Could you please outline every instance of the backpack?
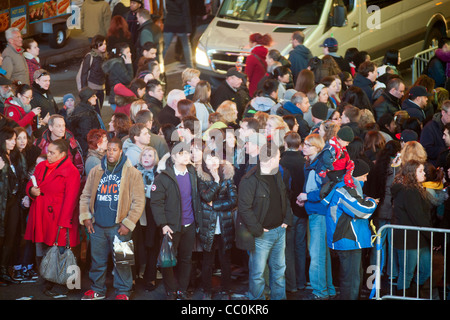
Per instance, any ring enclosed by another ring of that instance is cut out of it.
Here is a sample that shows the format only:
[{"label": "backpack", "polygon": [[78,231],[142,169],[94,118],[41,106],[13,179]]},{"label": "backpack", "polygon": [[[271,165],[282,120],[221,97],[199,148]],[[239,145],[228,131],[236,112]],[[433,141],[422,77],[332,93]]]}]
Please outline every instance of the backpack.
[{"label": "backpack", "polygon": [[[82,60],[84,61],[82,61],[79,69],[76,76],[76,82],[78,91],[80,91],[82,89],[81,80],[81,74],[83,67],[85,59]],[[92,54],[91,56],[89,52],[85,57],[86,58],[87,55],[90,55],[90,66],[92,65],[93,59]],[[88,73],[88,79],[89,77],[89,71]]]}]

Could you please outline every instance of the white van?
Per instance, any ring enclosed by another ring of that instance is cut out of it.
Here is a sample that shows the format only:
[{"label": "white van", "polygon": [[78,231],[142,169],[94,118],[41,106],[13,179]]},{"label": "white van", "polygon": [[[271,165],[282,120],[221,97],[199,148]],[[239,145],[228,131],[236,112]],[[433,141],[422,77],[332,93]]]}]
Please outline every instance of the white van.
[{"label": "white van", "polygon": [[214,88],[224,76],[227,69],[235,65],[237,60],[244,61],[250,50],[249,43],[250,34],[258,32],[262,34],[269,33],[275,41],[271,48],[278,49],[286,58],[292,49],[290,42],[292,31],[301,30],[305,35],[305,46],[309,48],[314,56],[322,56],[322,50],[319,46],[327,38],[331,36],[337,39],[339,45],[338,54],[344,56],[346,49],[353,47],[367,51],[375,62],[379,62],[388,49],[399,49],[403,61],[409,60],[417,53],[437,43],[438,39],[447,35],[450,18],[450,1],[446,0],[280,0],[224,0],[216,15],[199,40],[195,56],[196,66],[201,72],[203,79],[208,80]]}]

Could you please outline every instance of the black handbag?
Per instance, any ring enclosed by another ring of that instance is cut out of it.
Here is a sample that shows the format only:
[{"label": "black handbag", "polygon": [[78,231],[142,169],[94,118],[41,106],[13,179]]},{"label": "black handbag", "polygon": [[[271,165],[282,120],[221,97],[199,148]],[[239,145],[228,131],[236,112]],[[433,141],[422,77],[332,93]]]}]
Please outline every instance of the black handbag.
[{"label": "black handbag", "polygon": [[163,238],[159,255],[157,261],[157,267],[164,268],[173,267],[176,265],[177,261],[176,256],[174,252],[173,245],[172,241],[167,233],[166,233]]},{"label": "black handbag", "polygon": [[66,284],[68,279],[71,275],[71,273],[68,273],[68,268],[72,266],[76,266],[77,264],[76,258],[72,251],[70,247],[69,236],[69,230],[67,227],[67,238],[66,245],[65,249],[63,253],[60,252],[60,247],[58,247],[58,243],[59,232],[62,227],[59,227],[57,233],[55,242],[52,247],[48,249],[46,253],[41,262],[39,270],[42,277],[43,278],[51,282],[59,284],[64,285]]}]

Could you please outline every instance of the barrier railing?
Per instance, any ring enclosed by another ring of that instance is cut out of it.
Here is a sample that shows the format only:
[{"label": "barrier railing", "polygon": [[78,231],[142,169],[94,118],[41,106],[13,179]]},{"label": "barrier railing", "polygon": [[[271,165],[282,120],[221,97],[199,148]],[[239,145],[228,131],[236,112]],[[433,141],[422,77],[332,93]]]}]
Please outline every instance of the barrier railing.
[{"label": "barrier railing", "polygon": [[420,52],[415,55],[412,61],[411,70],[412,68],[412,84],[416,83],[415,82],[422,73],[429,61],[434,55],[437,48],[438,47],[433,47],[428,49],[427,49]]},{"label": "barrier railing", "polygon": [[[394,230],[400,230],[404,235],[403,253],[397,254],[404,254],[403,259],[403,270],[407,269],[407,242],[410,237],[407,237],[407,231],[415,231],[417,234],[417,248],[408,250],[417,250],[416,266],[414,271],[415,275],[411,281],[412,284],[415,278],[417,285],[414,291],[405,289],[406,281],[406,271],[403,272],[404,275],[402,279],[398,278],[396,285],[392,277],[389,281],[388,294],[382,296],[381,278],[381,274],[383,267],[381,264],[383,251],[381,247],[381,237],[377,236],[377,259],[375,283],[376,297],[374,297],[378,300],[394,299],[401,300],[432,300],[437,298],[435,294],[437,288],[432,285],[435,283],[441,283],[443,288],[442,299],[447,300],[447,281],[446,277],[447,269],[447,246],[449,229],[430,228],[395,225],[387,225],[382,226],[377,232],[380,236],[385,230],[391,233],[389,247],[385,252],[390,254],[390,265],[385,266],[390,270],[389,274],[393,276],[393,264],[397,262],[393,258],[395,249],[393,245],[394,241]],[[429,266],[429,278],[425,281],[430,285],[426,289],[427,293],[425,297],[423,293],[419,292],[420,288],[419,284],[420,274],[427,267],[420,257],[423,246],[420,239],[422,231],[430,233],[430,243],[426,245],[430,251]],[[442,253],[441,262],[436,265],[432,264],[435,262],[433,258],[434,248],[438,242],[443,245],[440,248]],[[441,276],[437,279],[433,279],[433,270],[437,269],[442,271],[442,267],[444,273],[440,272]],[[397,285],[401,280],[403,283],[402,289],[397,290]],[[436,241],[436,234],[442,237],[440,240]],[[387,288],[383,287],[384,292]],[[386,257],[385,261],[389,261]]]}]

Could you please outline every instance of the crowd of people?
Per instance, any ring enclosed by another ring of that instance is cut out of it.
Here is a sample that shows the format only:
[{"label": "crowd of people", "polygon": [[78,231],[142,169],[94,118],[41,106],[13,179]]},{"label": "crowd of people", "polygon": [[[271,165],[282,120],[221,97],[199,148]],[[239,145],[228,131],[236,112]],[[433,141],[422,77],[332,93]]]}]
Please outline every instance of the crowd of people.
[{"label": "crowd of people", "polygon": [[[448,228],[450,157],[450,102],[445,80],[432,77],[449,71],[445,64],[450,42],[445,38],[436,53],[442,63],[433,63],[413,84],[405,83],[399,71],[400,53],[390,49],[378,67],[366,52],[350,47],[342,58],[338,53],[338,39],[328,38],[323,43],[323,57],[314,57],[305,45],[302,31],[292,33],[292,49],[287,59],[272,47],[272,35],[249,34],[251,52],[242,71],[239,66],[230,68],[218,88],[212,88],[192,63],[189,35],[193,24],[183,16],[185,1],[167,1],[167,15],[163,29],[139,0],[132,0],[129,8],[111,7],[105,1],[85,1],[83,24],[92,23],[95,12],[103,17],[94,33],[90,26],[90,50],[82,60],[77,78],[78,92],[64,95],[62,107],[58,107],[50,89],[51,74],[40,66],[38,42],[22,39],[20,31],[12,27],[5,32],[8,44],[0,60],[0,286],[39,279],[39,264],[49,247],[72,248],[90,276],[91,286],[81,299],[97,300],[106,298],[106,275],[112,271],[116,299],[130,299],[137,279],[151,292],[158,286],[157,276],[160,271],[167,299],[188,299],[198,270],[202,275],[195,286],[206,300],[216,293],[228,300],[233,291],[231,277],[237,267],[248,279],[248,299],[286,299],[290,293],[312,289],[306,300],[360,299],[364,268],[376,264],[375,232],[368,223],[372,222],[376,230],[387,224]],[[413,233],[394,232],[394,239],[387,233],[381,233],[383,276],[398,280],[396,288],[412,295],[417,287],[423,288],[430,277],[431,236],[423,232],[419,246]],[[168,91],[160,67],[174,34],[180,37],[187,66],[181,75],[182,87]],[[116,239],[135,243],[135,265],[110,263]],[[158,257],[164,236],[169,236],[178,264],[174,267],[159,267]],[[44,291],[49,297],[68,293],[68,287],[46,281]],[[105,124],[100,113],[107,98],[113,114],[110,122]],[[220,268],[220,289],[213,288],[212,276]],[[420,277],[415,278],[418,245],[420,249]],[[392,240],[395,250],[387,250]],[[442,239],[433,242],[438,249]]]}]

